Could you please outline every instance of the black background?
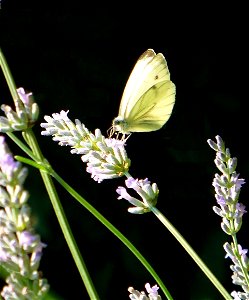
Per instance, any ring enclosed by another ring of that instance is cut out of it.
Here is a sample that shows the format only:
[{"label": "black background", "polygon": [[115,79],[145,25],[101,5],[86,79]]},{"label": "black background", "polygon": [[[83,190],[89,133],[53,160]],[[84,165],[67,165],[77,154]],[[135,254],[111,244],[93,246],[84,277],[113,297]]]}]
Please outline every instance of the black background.
[{"label": "black background", "polygon": [[[125,183],[123,178],[97,183],[92,180],[79,156],[70,154],[70,148],[60,147],[49,137],[41,136],[39,123],[43,122],[43,116],[69,109],[69,119],[79,119],[92,131],[99,127],[104,135],[117,113],[124,86],[138,57],[149,47],[164,54],[168,63],[172,81],[176,84],[176,101],[171,118],[161,130],[155,132],[132,134],[128,141],[127,152],[131,162],[130,174],[136,178],[148,178],[159,185],[160,193],[157,207],[184,236],[229,292],[238,288],[231,283],[230,261],[224,259],[223,244],[231,239],[220,228],[221,219],[212,211],[215,202],[212,180],[216,171],[213,161],[216,153],[205,142],[219,134],[224,139],[233,156],[238,156],[238,171],[247,182],[248,172],[247,138],[248,64],[247,29],[242,7],[193,6],[184,6],[180,3],[173,6],[171,2],[157,3],[133,3],[63,2],[7,1],[1,0],[0,21],[0,37],[1,47],[11,70],[17,86],[32,92],[40,108],[40,118],[34,130],[44,155],[50,161],[57,172],[125,235],[150,262],[164,282],[174,299],[223,299],[219,293],[175,239],[152,213],[139,216],[127,213],[128,203],[117,200],[116,188]],[[148,272],[123,244],[56,183],[62,203],[80,249],[101,299],[128,299],[128,285],[142,291],[146,282],[155,283]],[[31,168],[25,185],[31,194],[30,200],[36,228],[46,246],[40,268],[48,280],[56,299],[89,299],[61,232],[51,205],[37,170]],[[11,104],[11,99],[4,77],[0,74],[0,102]],[[238,235],[239,242],[243,248],[248,247],[247,231],[248,223],[246,214],[242,228]],[[247,205],[248,186],[244,185],[240,201]],[[8,139],[11,150],[16,154],[24,154]]]}]

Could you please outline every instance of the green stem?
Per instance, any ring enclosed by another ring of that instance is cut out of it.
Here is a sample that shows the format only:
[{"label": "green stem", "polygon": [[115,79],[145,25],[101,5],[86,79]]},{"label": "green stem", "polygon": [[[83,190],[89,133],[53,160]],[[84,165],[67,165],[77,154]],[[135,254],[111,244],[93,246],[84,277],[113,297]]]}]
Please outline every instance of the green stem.
[{"label": "green stem", "polygon": [[[76,242],[74,238],[59,198],[51,178],[47,171],[40,169],[41,176],[46,188],[63,233],[67,243],[77,267],[82,278],[88,293],[91,299],[99,299],[98,295],[93,284],[83,259],[81,255]],[[8,133],[9,137],[16,141],[19,146],[22,144],[22,149],[33,159],[37,162],[43,162],[44,158],[34,135],[31,128],[23,133],[32,151],[27,147],[20,142],[12,133]],[[19,97],[17,91],[15,83],[5,58],[0,48],[0,65],[1,67],[12,97],[17,109],[19,108],[18,101]]]},{"label": "green stem", "polygon": [[147,261],[142,255],[126,237],[115,227],[102,215],[90,204],[69,185],[68,185],[53,169],[51,174],[68,192],[79,202],[90,212],[104,225],[116,236],[122,241],[124,245],[126,245],[129,250],[135,255],[157,282],[160,287],[167,298],[172,300],[173,299],[169,292],[165,286],[160,278],[155,271]]},{"label": "green stem", "polygon": [[0,65],[2,69],[3,73],[9,88],[11,94],[14,101],[15,103],[18,98],[19,98],[18,95],[16,88],[16,86],[14,80],[10,71],[8,65],[0,47]]},{"label": "green stem", "polygon": [[[177,230],[169,221],[156,207],[150,205],[150,209],[165,226],[173,235],[184,248],[205,274],[224,297],[225,299],[230,300],[232,299],[230,295],[221,284],[218,280],[208,268],[194,250]],[[127,172],[126,171],[125,176],[128,178],[132,176]]]},{"label": "green stem", "polygon": [[157,217],[173,235],[184,248],[200,268],[214,285],[219,291],[223,296],[226,300],[231,300],[232,298],[231,296],[221,284],[218,280],[209,269],[203,262],[201,259],[193,249],[178,231],[158,209],[152,206],[151,210]]},{"label": "green stem", "polygon": [[50,175],[48,174],[47,170],[44,170],[45,166],[41,163],[44,159],[42,155],[32,130],[27,130],[25,133],[27,142],[28,141],[33,153],[12,133],[7,133],[12,140],[15,141],[29,156],[31,153],[31,158],[35,159],[36,162],[40,161],[40,165],[39,170],[47,191],[54,209],[56,215],[63,233],[76,265],[78,269],[86,288],[89,295],[90,299],[99,299],[98,295],[93,284],[85,263],[81,255],[68,222],[59,198],[53,182]]},{"label": "green stem", "polygon": [[[18,160],[40,169],[43,171],[45,168],[47,173],[48,171],[52,177],[53,176],[69,193],[91,213],[103,224],[116,236],[117,236],[139,260],[144,266],[152,276],[158,284],[162,291],[164,293],[168,300],[173,300],[172,296],[160,278],[155,271],[147,261],[142,255],[126,237],[117,229],[102,215],[90,204],[80,195],[69,185],[55,172],[49,164],[43,164],[34,156],[37,163],[33,163],[33,161],[21,157]],[[16,136],[11,133],[7,133],[13,140],[13,141],[17,143],[21,149],[29,155],[30,151]]]}]

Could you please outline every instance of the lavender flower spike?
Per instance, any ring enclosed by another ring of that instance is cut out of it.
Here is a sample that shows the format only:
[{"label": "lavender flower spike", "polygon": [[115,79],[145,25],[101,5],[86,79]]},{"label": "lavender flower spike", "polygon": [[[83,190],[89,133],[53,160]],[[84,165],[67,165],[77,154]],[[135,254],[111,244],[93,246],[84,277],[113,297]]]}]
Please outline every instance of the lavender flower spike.
[{"label": "lavender flower spike", "polygon": [[237,158],[231,158],[230,151],[228,148],[225,148],[225,144],[220,136],[216,136],[217,143],[211,140],[208,140],[209,145],[216,151],[216,157],[214,161],[217,167],[222,174],[215,174],[215,177],[212,183],[215,189],[215,195],[217,203],[220,207],[214,206],[213,209],[215,213],[222,217],[221,227],[224,232],[230,235],[232,235],[238,232],[242,224],[242,215],[246,212],[245,207],[242,203],[238,203],[239,193],[240,195],[240,190],[245,181],[244,179],[240,179],[238,174],[236,172]]},{"label": "lavender flower spike", "polygon": [[209,139],[208,143],[212,149],[216,151],[216,157],[214,161],[221,174],[216,173],[213,180],[213,184],[215,191],[215,196],[218,206],[213,207],[214,212],[222,218],[221,227],[224,232],[232,237],[233,241],[232,243],[225,242],[224,249],[226,252],[226,258],[229,257],[233,263],[230,267],[233,272],[232,279],[233,283],[242,287],[243,292],[239,292],[233,291],[231,294],[235,300],[243,299],[244,300],[249,300],[249,276],[248,272],[249,268],[249,260],[246,254],[247,254],[248,250],[243,248],[238,244],[236,234],[240,229],[242,225],[242,218],[246,210],[244,205],[238,202],[241,188],[245,181],[244,179],[239,178],[239,174],[236,173],[237,161],[235,157],[232,158],[229,149],[225,147],[225,144],[221,137],[217,135],[216,138],[216,142]]},{"label": "lavender flower spike", "polygon": [[77,118],[74,124],[67,116],[68,112],[62,111],[59,113],[52,114],[52,117],[48,116],[43,117],[48,123],[41,123],[41,127],[47,129],[41,132],[42,135],[53,136],[53,140],[59,142],[59,145],[64,146],[69,146],[72,148],[71,153],[82,155],[81,158],[84,163],[87,163],[87,171],[95,181],[100,182],[106,179],[110,179],[123,176],[128,171],[130,164],[130,160],[127,156],[124,146],[125,141],[111,138],[106,138],[102,135],[100,130],[96,129],[94,134],[89,131]]},{"label": "lavender flower spike", "polygon": [[118,199],[124,199],[131,203],[131,204],[135,206],[133,207],[128,208],[128,212],[135,214],[142,214],[150,211],[152,206],[153,207],[156,205],[159,192],[159,190],[156,184],[157,183],[150,184],[150,182],[147,178],[143,180],[140,180],[129,177],[125,182],[127,188],[131,188],[136,191],[136,192],[142,199],[142,201],[137,199],[133,197],[127,192],[126,188],[120,186],[117,190],[116,190],[119,195]]},{"label": "lavender flower spike", "polygon": [[21,163],[15,161],[7,145],[3,136],[0,136],[0,260],[1,266],[7,270],[9,274],[6,280],[7,285],[2,289],[1,296],[5,299],[17,300],[20,299],[42,299],[47,292],[49,288],[47,280],[42,278],[38,269],[40,264],[40,260],[42,255],[42,250],[46,245],[41,242],[39,235],[35,234],[32,226],[30,214],[30,209],[27,202],[29,196],[27,191],[23,190],[23,184],[27,174],[27,169],[22,167]]}]

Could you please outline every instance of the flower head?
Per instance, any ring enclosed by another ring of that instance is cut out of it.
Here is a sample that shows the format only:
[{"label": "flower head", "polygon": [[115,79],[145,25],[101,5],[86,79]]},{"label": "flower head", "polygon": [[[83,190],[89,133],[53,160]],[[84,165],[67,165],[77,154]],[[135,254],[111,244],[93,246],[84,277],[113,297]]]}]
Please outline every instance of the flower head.
[{"label": "flower head", "polygon": [[239,178],[239,174],[236,172],[237,162],[237,158],[231,157],[230,150],[225,147],[225,143],[220,136],[216,136],[216,142],[209,139],[208,142],[211,148],[216,151],[216,157],[214,161],[221,174],[215,174],[215,177],[213,181],[213,185],[215,190],[215,196],[218,206],[220,207],[214,206],[213,209],[215,213],[222,217],[221,228],[227,234],[233,237],[233,243],[225,242],[224,247],[226,254],[225,258],[229,257],[233,263],[230,267],[233,272],[232,279],[233,283],[241,286],[244,292],[239,292],[233,291],[231,294],[235,300],[242,299],[249,299],[249,289],[248,284],[249,278],[248,274],[249,266],[249,261],[247,255],[248,250],[243,248],[237,243],[236,234],[240,229],[242,224],[242,217],[246,211],[245,207],[242,203],[238,202],[241,188],[245,181],[244,179]]},{"label": "flower head", "polygon": [[126,188],[119,186],[116,191],[120,195],[117,199],[124,199],[131,203],[135,207],[131,207],[127,210],[131,213],[136,214],[142,214],[150,211],[152,206],[153,207],[156,205],[159,192],[157,185],[154,183],[151,185],[149,180],[147,178],[143,180],[140,180],[129,177],[125,182],[127,188],[133,189],[142,199],[142,201],[137,199],[132,196],[127,192]]},{"label": "flower head", "polygon": [[47,130],[42,131],[42,135],[53,135],[53,140],[59,142],[59,145],[64,146],[69,146],[72,148],[71,153],[80,155],[83,162],[87,164],[87,171],[95,181],[100,182],[106,179],[110,179],[123,176],[129,169],[130,165],[130,160],[127,156],[125,148],[125,141],[112,138],[105,138],[99,129],[96,129],[94,133],[91,133],[80,121],[76,119],[74,124],[67,116],[68,112],[62,111],[60,113],[52,114],[52,118],[48,116],[43,117],[48,123],[42,123],[41,127]]},{"label": "flower head", "polygon": [[6,117],[0,116],[0,132],[8,132],[24,130],[33,126],[37,119],[39,115],[39,108],[37,104],[33,100],[32,93],[26,93],[22,87],[17,89],[17,93],[19,98],[15,100],[15,111],[8,105],[3,104],[1,107],[2,111],[4,111]]},{"label": "flower head", "polygon": [[246,213],[245,207],[243,204],[238,202],[238,200],[241,188],[245,181],[244,179],[239,178],[239,174],[236,173],[237,159],[235,158],[231,158],[230,150],[227,148],[225,148],[225,144],[220,136],[216,136],[217,143],[209,139],[208,142],[211,148],[213,148],[216,152],[215,164],[219,170],[222,174],[215,174],[215,177],[213,181],[213,185],[215,189],[215,196],[220,208],[215,206],[213,208],[215,212],[222,217],[222,221],[221,226],[224,232],[230,235],[238,232],[242,224],[242,217],[244,213]]}]

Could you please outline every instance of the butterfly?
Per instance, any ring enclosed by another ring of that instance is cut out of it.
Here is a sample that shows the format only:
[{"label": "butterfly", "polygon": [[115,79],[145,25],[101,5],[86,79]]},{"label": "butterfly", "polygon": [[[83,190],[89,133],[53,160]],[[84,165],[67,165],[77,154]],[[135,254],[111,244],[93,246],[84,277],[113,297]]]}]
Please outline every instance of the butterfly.
[{"label": "butterfly", "polygon": [[112,120],[111,135],[115,132],[122,133],[123,136],[131,134],[133,132],[148,132],[158,130],[167,122],[171,115],[175,101],[175,96],[176,92],[175,85],[170,79],[170,75],[166,60],[162,53],[156,54],[153,49],[148,49],[138,59],[130,75],[126,85],[121,99],[118,116]]}]

